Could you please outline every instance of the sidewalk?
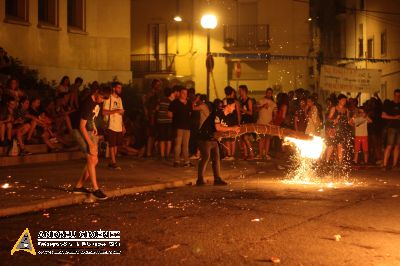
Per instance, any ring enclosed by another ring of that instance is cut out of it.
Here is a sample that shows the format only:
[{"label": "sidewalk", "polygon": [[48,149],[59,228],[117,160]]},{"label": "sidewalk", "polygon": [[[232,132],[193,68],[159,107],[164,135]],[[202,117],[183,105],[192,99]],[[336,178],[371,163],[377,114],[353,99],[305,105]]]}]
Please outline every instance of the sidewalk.
[{"label": "sidewalk", "polygon": [[[76,195],[69,192],[73,187],[81,173],[85,162],[83,160],[72,161],[0,168],[0,217],[8,216],[82,203],[95,201],[94,196]],[[114,170],[108,169],[106,161],[102,160],[98,167],[98,183],[109,197],[114,197],[150,191],[154,191],[194,184],[197,176],[197,167],[187,168],[173,168],[171,162],[164,162],[153,159],[140,160],[127,157],[119,158],[119,164],[123,170]],[[233,162],[222,162],[222,177],[227,180],[244,175],[248,176],[256,173],[260,164],[254,162],[237,161]],[[209,182],[212,182],[211,166],[209,166],[206,178]],[[86,186],[90,188],[90,181]]]}]

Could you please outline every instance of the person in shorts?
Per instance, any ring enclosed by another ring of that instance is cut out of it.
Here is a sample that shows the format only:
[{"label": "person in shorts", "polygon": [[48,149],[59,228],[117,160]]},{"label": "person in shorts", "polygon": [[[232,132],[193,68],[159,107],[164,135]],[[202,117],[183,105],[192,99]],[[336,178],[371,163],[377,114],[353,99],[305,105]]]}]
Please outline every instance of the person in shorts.
[{"label": "person in shorts", "polygon": [[110,154],[110,162],[108,166],[113,169],[121,170],[121,168],[117,165],[116,160],[118,149],[123,143],[123,133],[125,130],[123,122],[123,118],[124,110],[122,100],[120,96],[122,92],[122,84],[118,82],[114,82],[112,85],[112,93],[109,99],[105,100],[103,104],[103,114],[107,127],[105,133],[105,140],[108,142]]},{"label": "person in shorts", "polygon": [[98,132],[94,120],[98,116],[100,109],[99,105],[109,98],[111,93],[111,87],[104,86],[97,89],[82,102],[79,109],[80,117],[79,123],[73,124],[73,133],[76,140],[80,146],[81,150],[85,153],[87,162],[84,168],[81,176],[72,192],[78,194],[87,194],[91,192],[83,187],[85,182],[90,178],[93,188],[92,194],[97,198],[102,200],[108,197],[100,190],[97,182],[96,167],[98,163],[98,138],[97,134]]},{"label": "person in shorts", "polygon": [[162,160],[168,159],[171,151],[172,143],[173,137],[174,139],[174,134],[172,122],[172,118],[168,116],[168,110],[171,102],[175,100],[176,95],[175,90],[169,88],[165,88],[164,93],[165,97],[160,101],[157,107],[157,118],[156,122],[157,134],[157,139],[159,143],[160,147],[160,155]]},{"label": "person in shorts", "polygon": [[386,147],[384,152],[384,156],[383,169],[386,170],[388,166],[389,160],[392,151],[393,149],[393,161],[392,165],[393,169],[396,169],[399,157],[400,143],[400,89],[396,89],[394,92],[394,101],[386,100],[384,103],[382,115],[381,117],[386,121],[387,132],[386,135]]},{"label": "person in shorts", "polygon": [[362,149],[364,162],[366,166],[368,163],[368,127],[368,123],[372,123],[372,120],[368,117],[364,107],[360,107],[357,111],[354,116],[350,121],[351,125],[353,125],[355,129],[354,156],[354,164],[358,164],[358,160],[360,149],[361,147]]}]

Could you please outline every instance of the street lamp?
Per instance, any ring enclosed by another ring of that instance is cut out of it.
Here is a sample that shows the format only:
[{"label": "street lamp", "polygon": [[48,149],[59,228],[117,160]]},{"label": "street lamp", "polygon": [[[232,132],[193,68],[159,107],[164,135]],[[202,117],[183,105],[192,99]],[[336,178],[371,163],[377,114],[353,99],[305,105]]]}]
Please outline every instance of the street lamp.
[{"label": "street lamp", "polygon": [[211,14],[206,14],[202,16],[201,21],[201,26],[205,29],[207,30],[207,57],[206,61],[207,71],[207,98],[209,101],[210,95],[210,72],[212,71],[213,65],[213,59],[210,52],[210,34],[211,30],[216,28],[217,24],[218,24],[216,16]]},{"label": "street lamp", "polygon": [[174,18],[174,21],[177,22],[182,22],[183,20],[181,16],[180,15],[176,15]]}]

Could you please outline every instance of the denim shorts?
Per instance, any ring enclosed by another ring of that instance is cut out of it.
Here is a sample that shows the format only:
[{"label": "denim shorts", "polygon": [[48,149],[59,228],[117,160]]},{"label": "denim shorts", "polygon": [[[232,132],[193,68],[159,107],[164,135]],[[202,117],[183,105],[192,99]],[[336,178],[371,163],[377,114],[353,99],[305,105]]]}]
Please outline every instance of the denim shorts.
[{"label": "denim shorts", "polygon": [[80,148],[85,154],[97,156],[98,154],[98,147],[97,149],[98,143],[98,137],[95,135],[94,135],[93,131],[88,131],[88,133],[89,137],[94,144],[96,148],[95,147],[95,151],[92,152],[96,154],[91,154],[90,151],[89,146],[81,132],[77,129],[74,129],[73,132],[74,137],[78,144],[79,144]]}]

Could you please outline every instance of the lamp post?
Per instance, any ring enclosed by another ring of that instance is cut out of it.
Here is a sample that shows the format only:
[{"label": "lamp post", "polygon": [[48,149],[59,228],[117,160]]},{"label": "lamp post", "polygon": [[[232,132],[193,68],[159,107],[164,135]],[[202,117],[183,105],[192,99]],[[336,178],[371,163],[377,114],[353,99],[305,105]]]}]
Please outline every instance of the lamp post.
[{"label": "lamp post", "polygon": [[216,16],[211,14],[206,14],[202,16],[201,21],[201,25],[203,28],[207,30],[207,57],[206,61],[207,73],[207,88],[206,86],[207,91],[206,91],[208,101],[210,98],[210,72],[212,71],[213,65],[214,65],[212,56],[210,50],[210,36],[211,30],[216,28],[218,22]]}]

